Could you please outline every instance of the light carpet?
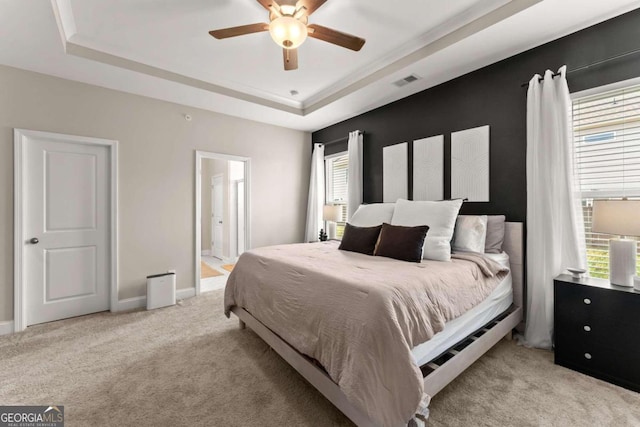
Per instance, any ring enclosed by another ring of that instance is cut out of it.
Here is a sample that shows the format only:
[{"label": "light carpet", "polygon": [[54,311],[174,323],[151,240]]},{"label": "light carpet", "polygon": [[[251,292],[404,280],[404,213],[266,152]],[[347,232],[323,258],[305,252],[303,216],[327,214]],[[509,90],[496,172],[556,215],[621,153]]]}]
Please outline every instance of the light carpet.
[{"label": "light carpet", "polygon": [[[227,320],[222,313],[222,290],[184,301],[182,305],[147,312],[141,311],[119,314],[103,313],[29,327],[24,333],[0,338],[0,404],[64,404],[68,426],[349,426],[353,425],[250,330],[239,330],[237,319]],[[432,400],[430,426],[640,426],[640,395],[554,365],[552,353],[520,347],[504,340]]]}]

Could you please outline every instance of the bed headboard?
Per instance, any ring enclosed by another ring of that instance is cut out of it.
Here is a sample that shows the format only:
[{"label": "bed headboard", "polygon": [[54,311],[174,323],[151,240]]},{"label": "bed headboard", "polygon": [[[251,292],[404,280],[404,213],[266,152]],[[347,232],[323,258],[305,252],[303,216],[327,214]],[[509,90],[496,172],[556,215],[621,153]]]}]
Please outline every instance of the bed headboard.
[{"label": "bed headboard", "polygon": [[523,223],[519,222],[505,222],[505,233],[503,245],[503,249],[509,256],[513,282],[513,296],[514,304],[519,307],[524,307],[524,246],[523,229]]}]

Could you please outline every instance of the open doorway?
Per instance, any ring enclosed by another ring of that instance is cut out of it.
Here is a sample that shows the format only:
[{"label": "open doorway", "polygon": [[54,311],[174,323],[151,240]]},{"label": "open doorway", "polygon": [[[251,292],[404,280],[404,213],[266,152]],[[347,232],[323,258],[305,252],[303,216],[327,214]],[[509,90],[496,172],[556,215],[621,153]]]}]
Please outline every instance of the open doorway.
[{"label": "open doorway", "polygon": [[196,294],[223,288],[240,254],[250,247],[249,238],[249,169],[250,159],[214,153],[196,152]]}]

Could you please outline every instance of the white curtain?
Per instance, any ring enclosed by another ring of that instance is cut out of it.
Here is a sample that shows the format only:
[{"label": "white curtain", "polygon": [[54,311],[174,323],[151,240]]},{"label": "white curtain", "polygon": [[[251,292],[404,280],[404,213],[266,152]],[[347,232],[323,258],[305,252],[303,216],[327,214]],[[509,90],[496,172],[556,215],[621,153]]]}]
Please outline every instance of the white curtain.
[{"label": "white curtain", "polygon": [[325,190],[324,145],[320,144],[314,144],[311,162],[310,181],[308,197],[308,203],[305,238],[305,242],[315,242],[319,240],[319,230],[323,227],[322,218],[322,212],[325,199]]},{"label": "white curtain", "polygon": [[363,134],[359,131],[354,131],[349,133],[348,146],[348,191],[347,218],[344,220],[348,221],[362,203],[363,199],[363,174],[362,170],[363,154]]},{"label": "white curtain", "polygon": [[527,96],[527,317],[525,335],[526,344],[534,347],[551,348],[553,336],[553,278],[569,267],[583,267],[587,264],[584,252],[584,232],[579,195],[574,183],[574,162],[570,95],[566,78],[566,65],[558,70],[560,75],[554,78],[552,72],[548,70],[540,82],[540,76],[536,75],[530,80]]}]

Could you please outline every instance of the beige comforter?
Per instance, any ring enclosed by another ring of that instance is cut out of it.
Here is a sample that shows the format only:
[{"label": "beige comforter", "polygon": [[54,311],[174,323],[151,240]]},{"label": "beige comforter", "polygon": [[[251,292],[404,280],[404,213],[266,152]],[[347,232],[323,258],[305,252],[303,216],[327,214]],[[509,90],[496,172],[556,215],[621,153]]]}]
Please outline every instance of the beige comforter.
[{"label": "beige comforter", "polygon": [[419,264],[337,250],[338,242],[311,243],[266,247],[243,253],[227,282],[225,293],[225,314],[229,317],[230,309],[236,305],[243,308],[299,351],[319,361],[353,404],[363,410],[378,425],[388,427],[405,425],[430,397],[423,395],[423,377],[411,354],[411,348],[428,340],[443,328],[446,322],[459,316],[485,299],[507,273],[501,266],[479,255],[467,254],[450,262],[424,261]]}]

